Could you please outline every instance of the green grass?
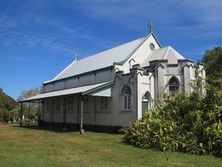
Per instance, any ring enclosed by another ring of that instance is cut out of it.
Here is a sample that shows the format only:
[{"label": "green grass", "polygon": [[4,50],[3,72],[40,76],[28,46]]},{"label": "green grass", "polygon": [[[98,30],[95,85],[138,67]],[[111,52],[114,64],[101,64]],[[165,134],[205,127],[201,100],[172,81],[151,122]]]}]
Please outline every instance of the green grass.
[{"label": "green grass", "polygon": [[222,159],[209,156],[201,156],[182,153],[162,152],[140,149],[122,142],[123,135],[100,133],[86,132],[86,135],[81,135],[77,132],[69,132],[65,133],[36,129],[21,128],[14,125],[0,125],[0,165],[5,167],[10,166],[23,167],[40,166],[38,167],[51,166],[82,166],[80,167],[89,166],[109,166],[113,167],[124,166],[131,166],[135,167],[142,166],[164,166],[162,167],[171,166],[180,166],[203,167],[209,166],[210,167],[222,166]]}]

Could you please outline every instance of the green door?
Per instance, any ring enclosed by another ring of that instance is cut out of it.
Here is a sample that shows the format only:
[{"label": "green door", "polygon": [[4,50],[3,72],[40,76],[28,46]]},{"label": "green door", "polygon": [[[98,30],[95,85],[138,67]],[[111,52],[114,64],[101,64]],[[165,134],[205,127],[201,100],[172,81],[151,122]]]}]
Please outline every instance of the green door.
[{"label": "green door", "polygon": [[145,112],[148,110],[148,101],[142,101],[142,116],[144,113]]}]

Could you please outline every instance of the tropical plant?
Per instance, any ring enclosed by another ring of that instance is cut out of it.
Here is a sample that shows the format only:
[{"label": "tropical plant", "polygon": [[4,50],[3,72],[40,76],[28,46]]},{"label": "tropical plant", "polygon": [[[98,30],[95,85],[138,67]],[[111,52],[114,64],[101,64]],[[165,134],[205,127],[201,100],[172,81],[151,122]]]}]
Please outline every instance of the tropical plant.
[{"label": "tropical plant", "polygon": [[170,151],[175,151],[188,152],[198,154],[213,154],[218,156],[222,156],[222,105],[219,105],[218,101],[222,102],[221,101],[222,96],[215,94],[211,95],[214,97],[206,97],[204,98],[197,93],[193,93],[192,95],[188,97],[182,94],[180,94],[167,100],[165,104],[161,105],[158,105],[154,108],[146,112],[144,116],[141,120],[136,121],[129,126],[123,129],[125,136],[124,138],[126,142],[138,146],[138,147],[155,149],[163,151],[167,150]]}]

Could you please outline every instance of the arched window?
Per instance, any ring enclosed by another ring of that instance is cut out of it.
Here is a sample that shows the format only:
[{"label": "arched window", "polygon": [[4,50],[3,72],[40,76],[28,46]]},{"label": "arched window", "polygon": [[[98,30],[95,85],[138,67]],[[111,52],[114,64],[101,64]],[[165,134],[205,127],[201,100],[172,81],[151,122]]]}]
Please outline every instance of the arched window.
[{"label": "arched window", "polygon": [[126,86],[124,86],[122,90],[123,100],[123,109],[126,110],[130,110],[131,108],[131,91],[130,87]]},{"label": "arched window", "polygon": [[179,92],[179,81],[174,75],[169,81],[169,85],[168,83],[169,89],[169,94],[172,95]]}]

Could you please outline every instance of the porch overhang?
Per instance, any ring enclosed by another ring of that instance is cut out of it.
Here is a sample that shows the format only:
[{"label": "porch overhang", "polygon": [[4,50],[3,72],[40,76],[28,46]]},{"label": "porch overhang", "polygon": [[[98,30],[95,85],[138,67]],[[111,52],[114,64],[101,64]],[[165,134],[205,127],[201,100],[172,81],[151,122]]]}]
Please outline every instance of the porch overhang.
[{"label": "porch overhang", "polygon": [[42,93],[29,98],[18,101],[21,103],[24,102],[32,102],[39,101],[46,98],[53,97],[63,96],[68,95],[77,94],[93,96],[100,96],[111,97],[111,86],[113,85],[113,81],[110,81],[106,82],[95,84],[84,86],[73,88],[56,91],[46,93]]},{"label": "porch overhang", "polygon": [[95,92],[88,95],[94,96],[107,97],[111,97],[111,88],[106,88],[102,90],[100,90],[97,92]]}]

